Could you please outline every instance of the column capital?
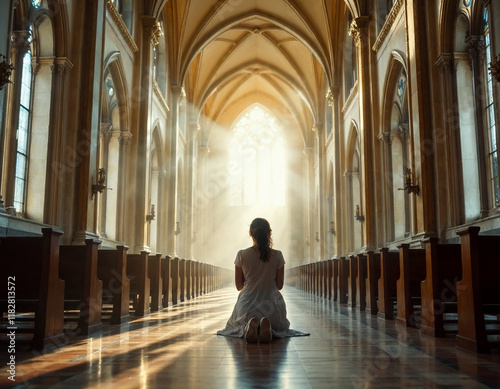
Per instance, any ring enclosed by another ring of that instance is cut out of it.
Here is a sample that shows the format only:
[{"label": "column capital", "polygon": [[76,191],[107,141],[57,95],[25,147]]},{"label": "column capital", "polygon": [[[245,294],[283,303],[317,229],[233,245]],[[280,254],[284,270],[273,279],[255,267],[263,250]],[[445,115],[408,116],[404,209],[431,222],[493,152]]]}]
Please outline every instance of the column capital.
[{"label": "column capital", "polygon": [[391,136],[392,132],[386,131],[384,132],[382,132],[376,137],[380,140],[388,144],[389,145],[391,145],[393,140],[393,136]]},{"label": "column capital", "polygon": [[12,49],[16,51],[17,53],[24,54],[29,48],[29,46],[31,42],[31,34],[29,30],[19,30],[15,31],[12,31],[11,35]]},{"label": "column capital", "polygon": [[441,73],[442,72],[443,73],[447,71],[452,72],[456,69],[455,59],[454,58],[454,54],[452,53],[441,53],[435,62],[434,65],[438,67]]},{"label": "column capital", "polygon": [[465,40],[471,59],[478,58],[482,61],[484,61],[486,54],[486,48],[484,40],[484,36],[480,35],[467,35]]},{"label": "column capital", "polygon": [[360,42],[368,38],[368,28],[370,19],[369,16],[359,16],[361,17],[354,18],[351,23],[348,32],[349,35],[353,37],[356,46],[359,46]]},{"label": "column capital", "polygon": [[51,70],[54,75],[59,75],[65,77],[73,68],[74,67],[67,57],[56,57],[54,60],[53,64],[51,66]]},{"label": "column capital", "polygon": [[327,102],[328,102],[328,106],[334,106],[336,100],[338,99],[340,90],[340,86],[336,85],[329,88],[326,94]]},{"label": "column capital", "polygon": [[144,15],[142,17],[142,24],[144,32],[149,38],[153,46],[158,46],[160,37],[164,34],[160,24],[155,17]]},{"label": "column capital", "polygon": [[121,144],[128,145],[133,136],[131,132],[127,130],[128,131],[120,131],[120,133],[118,139],[119,144]]}]

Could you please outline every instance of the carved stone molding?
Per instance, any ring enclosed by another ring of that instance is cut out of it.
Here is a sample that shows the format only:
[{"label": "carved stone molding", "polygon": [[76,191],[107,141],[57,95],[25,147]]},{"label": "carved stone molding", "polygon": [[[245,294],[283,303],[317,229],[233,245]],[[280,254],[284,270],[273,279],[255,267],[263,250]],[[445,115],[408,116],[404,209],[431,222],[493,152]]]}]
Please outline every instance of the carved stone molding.
[{"label": "carved stone molding", "polygon": [[351,104],[354,99],[357,95],[358,89],[358,81],[356,81],[356,82],[352,88],[348,97],[346,100],[342,109],[342,113],[346,113],[345,112]]},{"label": "carved stone molding", "polygon": [[111,0],[107,0],[107,9],[111,17],[115,23],[122,36],[134,54],[139,51],[139,50],[135,42],[123,20],[121,16],[115,6]]},{"label": "carved stone molding", "polygon": [[440,72],[445,73],[443,72],[448,71],[453,72],[456,68],[456,62],[452,53],[442,53],[435,62],[435,66],[439,67]]},{"label": "carved stone molding", "polygon": [[485,59],[486,55],[486,49],[484,40],[484,36],[475,36],[467,35],[466,38],[467,47],[472,61],[474,58],[478,58],[482,63]]},{"label": "carved stone molding", "polygon": [[51,66],[51,70],[54,75],[59,75],[65,77],[73,68],[74,67],[70,60],[65,57],[56,57]]},{"label": "carved stone molding", "polygon": [[18,53],[22,55],[23,54],[28,50],[31,42],[31,34],[29,30],[21,30],[17,31],[13,31],[11,37],[12,49],[16,51]]},{"label": "carved stone molding", "polygon": [[129,145],[131,139],[133,136],[131,132],[129,131],[120,131],[120,133],[118,139],[119,144]]},{"label": "carved stone molding", "polygon": [[336,98],[337,100],[338,98],[340,88],[339,86],[336,86],[329,88],[326,95],[328,106],[334,106]]},{"label": "carved stone molding", "polygon": [[348,34],[353,37],[356,46],[359,46],[361,40],[367,40],[368,36],[367,32],[369,23],[369,16],[362,16],[356,18],[352,20],[349,30],[348,29]]},{"label": "carved stone molding", "polygon": [[471,56],[469,53],[463,52],[456,52],[458,53],[454,53],[454,68],[455,72],[457,68],[459,62],[466,62],[469,66],[472,71],[472,69],[473,61]]},{"label": "carved stone molding", "polygon": [[158,46],[160,37],[163,36],[163,31],[159,22],[154,17],[148,16],[142,16],[142,22],[144,33],[149,36],[150,41],[153,46]]},{"label": "carved stone molding", "polygon": [[388,144],[389,145],[391,145],[394,138],[391,132],[385,131],[386,132],[382,132],[376,137],[380,140]]},{"label": "carved stone molding", "polygon": [[108,122],[102,122],[100,125],[100,136],[104,143],[108,143],[111,137],[113,131],[112,128],[112,124]]},{"label": "carved stone molding", "polygon": [[379,50],[393,25],[399,13],[403,6],[404,2],[403,0],[396,0],[389,13],[386,18],[385,22],[379,34],[375,43],[371,49],[376,52]]}]

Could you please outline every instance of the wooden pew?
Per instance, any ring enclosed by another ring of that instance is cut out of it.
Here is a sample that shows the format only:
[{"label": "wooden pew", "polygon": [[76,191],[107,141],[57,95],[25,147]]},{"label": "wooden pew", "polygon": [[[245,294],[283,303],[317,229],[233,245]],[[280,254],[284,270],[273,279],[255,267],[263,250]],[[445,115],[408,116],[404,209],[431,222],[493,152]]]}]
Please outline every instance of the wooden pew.
[{"label": "wooden pew", "polygon": [[332,286],[333,266],[333,262],[330,258],[330,260],[326,261],[325,265],[326,269],[325,271],[326,275],[326,279],[327,297],[330,301],[332,298],[332,290],[333,284]]},{"label": "wooden pew", "polygon": [[361,253],[357,255],[357,266],[356,289],[356,306],[361,312],[365,311],[366,307],[366,297],[367,267],[367,256]]},{"label": "wooden pew", "polygon": [[93,239],[85,239],[85,245],[61,245],[59,251],[59,275],[65,282],[65,309],[74,309],[79,310],[78,327],[79,333],[85,335],[93,334],[102,330],[101,314],[102,308],[102,281],[98,279],[97,271],[98,269],[98,251],[101,241]]},{"label": "wooden pew", "polygon": [[[498,348],[500,344],[498,340],[499,328],[498,320],[496,315],[500,314],[500,235],[479,235],[480,227],[469,227],[457,232],[461,239],[462,278],[457,284],[458,322],[458,332],[456,340],[458,346],[477,352],[488,352],[492,348]],[[485,318],[485,314],[495,315],[495,319],[490,324]]]},{"label": "wooden pew", "polygon": [[333,299],[334,301],[338,301],[339,295],[339,259],[335,257],[332,261],[332,277]]},{"label": "wooden pew", "polygon": [[163,296],[162,305],[164,307],[168,307],[172,302],[172,289],[171,270],[171,266],[172,258],[167,255],[162,261],[162,286],[163,284],[162,291]]},{"label": "wooden pew", "polygon": [[397,283],[397,322],[407,326],[416,327],[420,319],[415,309],[415,305],[421,306],[421,283],[425,278],[425,249],[415,248],[410,249],[410,244],[402,244],[398,246],[399,252],[399,266],[400,274]]},{"label": "wooden pew", "polygon": [[356,298],[357,292],[356,294],[357,278],[358,273],[357,264],[357,257],[354,255],[350,255],[348,261],[349,272],[348,273],[348,306],[355,308],[356,306]]},{"label": "wooden pew", "polygon": [[185,288],[185,296],[186,300],[188,300],[192,298],[192,267],[193,261],[191,260],[186,260],[185,265],[186,263],[186,268],[185,277],[186,281]]},{"label": "wooden pew", "polygon": [[102,282],[102,296],[103,304],[112,303],[111,324],[120,324],[130,321],[129,305],[130,281],[127,275],[127,256],[128,246],[120,245],[113,249],[106,249],[98,250],[98,267],[97,271],[98,277]]},{"label": "wooden pew", "polygon": [[150,309],[152,312],[161,311],[163,308],[163,292],[162,269],[162,261],[161,254],[158,253],[154,254],[150,254],[148,257],[148,275],[150,282],[150,294],[151,298],[150,305]]},{"label": "wooden pew", "polygon": [[366,312],[372,315],[378,315],[378,297],[379,299],[378,290],[379,280],[381,275],[380,262],[380,253],[376,253],[372,251],[368,251],[366,254],[366,265],[367,270],[366,285]]},{"label": "wooden pew", "polygon": [[180,279],[179,286],[179,301],[183,303],[186,299],[186,259],[180,259],[179,262],[179,281]]},{"label": "wooden pew", "polygon": [[349,261],[344,257],[339,258],[339,304],[343,305],[347,305],[348,301],[348,289]]},{"label": "wooden pew", "polygon": [[426,252],[426,279],[421,283],[422,303],[422,321],[420,329],[421,332],[435,337],[443,337],[446,335],[445,324],[445,314],[453,312],[457,313],[457,305],[456,286],[457,280],[462,278],[461,259],[461,244],[442,244],[438,243],[438,238],[433,237],[423,241]]},{"label": "wooden pew", "polygon": [[150,314],[150,280],[148,276],[148,251],[141,251],[140,254],[127,254],[127,275],[130,280],[130,296],[133,300],[134,312],[134,316],[144,316]]},{"label": "wooden pew", "polygon": [[377,317],[385,319],[394,319],[394,306],[397,296],[397,281],[399,277],[399,251],[389,251],[389,249],[384,247],[380,249],[380,278],[378,284],[378,308]]},{"label": "wooden pew", "polygon": [[172,296],[172,304],[175,305],[179,303],[180,301],[180,285],[179,268],[179,264],[180,258],[176,257],[171,259],[171,274]]},{"label": "wooden pew", "polygon": [[[34,335],[30,345],[37,350],[65,344],[64,327],[64,282],[59,277],[59,244],[62,231],[49,228],[42,228],[42,237],[0,237],[0,264],[4,277],[5,287],[14,285],[7,282],[14,282],[15,292],[15,313],[35,312],[34,327]],[[1,312],[9,312],[9,300],[1,298],[0,303]],[[2,296],[10,297],[7,293],[2,293]],[[16,317],[15,322],[19,326],[19,321]]]}]

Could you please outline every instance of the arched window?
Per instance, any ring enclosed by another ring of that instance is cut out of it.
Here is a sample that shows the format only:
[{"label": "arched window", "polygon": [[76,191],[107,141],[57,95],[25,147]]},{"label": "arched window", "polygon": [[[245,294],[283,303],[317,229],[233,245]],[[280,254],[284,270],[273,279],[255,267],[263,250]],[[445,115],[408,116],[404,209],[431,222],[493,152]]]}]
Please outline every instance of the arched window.
[{"label": "arched window", "polygon": [[230,147],[230,206],[250,206],[254,205],[285,206],[285,188],[286,184],[285,165],[285,145],[275,118],[259,106],[254,106],[243,115],[233,128],[233,136]]},{"label": "arched window", "polygon": [[[498,158],[497,151],[496,128],[495,112],[493,90],[493,79],[491,74],[488,70],[486,73],[487,86],[486,111],[488,134],[488,147],[489,179],[495,206],[500,204],[498,176]],[[486,64],[490,64],[492,60],[490,35],[488,10],[485,8],[483,16],[484,27],[483,31],[485,42]]]},{"label": "arched window", "polygon": [[31,106],[32,72],[31,64],[32,60],[31,50],[29,48],[23,58],[23,62],[21,82],[19,117],[17,132],[17,142],[15,180],[14,204],[17,213],[25,213],[25,208],[26,191],[29,151],[29,145],[31,118]]}]

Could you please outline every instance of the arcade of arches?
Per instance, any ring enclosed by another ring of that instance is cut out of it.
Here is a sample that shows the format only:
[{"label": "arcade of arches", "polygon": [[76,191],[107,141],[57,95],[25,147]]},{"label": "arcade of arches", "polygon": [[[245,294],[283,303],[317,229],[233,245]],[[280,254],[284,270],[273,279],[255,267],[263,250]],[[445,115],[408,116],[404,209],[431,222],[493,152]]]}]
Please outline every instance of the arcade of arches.
[{"label": "arcade of arches", "polygon": [[0,236],[39,235],[42,227],[51,226],[63,231],[61,243],[79,245],[89,238],[100,239],[102,249],[127,244],[130,254],[146,251],[204,262],[231,269],[237,249],[249,246],[248,227],[254,216],[270,220],[275,246],[284,252],[287,268],[406,243],[416,248],[427,237],[436,237],[443,243],[459,242],[456,230],[474,225],[491,234],[500,232],[500,199],[497,146],[500,141],[500,2],[493,0],[249,0],[9,0],[0,3],[0,57],[14,66],[9,80],[0,91]]}]

